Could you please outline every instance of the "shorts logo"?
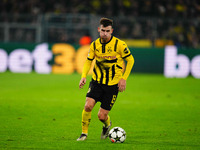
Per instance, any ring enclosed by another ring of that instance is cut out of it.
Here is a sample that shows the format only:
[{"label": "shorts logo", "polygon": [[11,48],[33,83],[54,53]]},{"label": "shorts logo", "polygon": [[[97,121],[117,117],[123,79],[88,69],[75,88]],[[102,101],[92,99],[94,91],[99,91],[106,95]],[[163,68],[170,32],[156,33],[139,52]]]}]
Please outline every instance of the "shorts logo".
[{"label": "shorts logo", "polygon": [[116,100],[117,96],[115,95],[114,94],[111,102],[110,107],[112,107]]},{"label": "shorts logo", "polygon": [[87,93],[89,93],[91,90],[91,88],[89,88]]}]

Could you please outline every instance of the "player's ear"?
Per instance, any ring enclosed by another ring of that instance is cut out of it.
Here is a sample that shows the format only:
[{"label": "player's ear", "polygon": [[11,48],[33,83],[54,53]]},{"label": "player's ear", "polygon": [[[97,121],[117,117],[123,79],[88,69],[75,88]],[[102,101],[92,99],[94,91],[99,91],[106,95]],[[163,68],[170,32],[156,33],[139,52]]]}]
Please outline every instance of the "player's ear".
[{"label": "player's ear", "polygon": [[100,27],[98,27],[98,32],[100,32]]},{"label": "player's ear", "polygon": [[113,27],[111,30],[111,35],[113,32]]}]

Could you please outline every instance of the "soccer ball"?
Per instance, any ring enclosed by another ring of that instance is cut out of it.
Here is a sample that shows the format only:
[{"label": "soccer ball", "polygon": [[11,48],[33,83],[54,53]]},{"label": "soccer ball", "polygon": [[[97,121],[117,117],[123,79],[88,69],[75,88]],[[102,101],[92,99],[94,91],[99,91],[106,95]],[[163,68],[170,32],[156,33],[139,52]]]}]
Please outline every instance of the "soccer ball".
[{"label": "soccer ball", "polygon": [[109,132],[109,137],[111,141],[111,142],[116,143],[123,143],[124,142],[126,138],[126,134],[125,130],[120,127],[116,127],[112,128]]}]

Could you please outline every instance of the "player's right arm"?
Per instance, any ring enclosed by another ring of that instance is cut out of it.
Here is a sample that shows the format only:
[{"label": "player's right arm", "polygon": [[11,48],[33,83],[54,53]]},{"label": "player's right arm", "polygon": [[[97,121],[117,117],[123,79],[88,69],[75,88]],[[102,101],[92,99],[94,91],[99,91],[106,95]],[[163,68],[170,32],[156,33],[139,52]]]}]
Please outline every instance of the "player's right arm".
[{"label": "player's right arm", "polygon": [[92,62],[93,61],[88,59],[88,57],[86,61],[85,61],[82,73],[81,79],[79,85],[79,87],[81,90],[86,83],[86,77],[88,72],[89,72]]},{"label": "player's right arm", "polygon": [[79,88],[82,89],[86,82],[86,78],[81,78],[81,79],[79,83]]},{"label": "player's right arm", "polygon": [[93,47],[94,43],[95,42],[91,43],[87,58],[84,64],[84,65],[81,78],[79,85],[79,88],[83,88],[84,84],[85,86],[86,81],[86,77],[91,67],[91,65],[95,55],[94,54],[94,45]]}]

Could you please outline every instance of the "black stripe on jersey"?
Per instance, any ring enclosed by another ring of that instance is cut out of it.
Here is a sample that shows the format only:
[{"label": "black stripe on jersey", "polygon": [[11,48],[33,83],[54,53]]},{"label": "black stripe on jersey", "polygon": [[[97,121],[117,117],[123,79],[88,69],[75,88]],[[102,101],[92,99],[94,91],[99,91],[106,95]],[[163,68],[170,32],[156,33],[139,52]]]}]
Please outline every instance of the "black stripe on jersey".
[{"label": "black stripe on jersey", "polygon": [[95,58],[91,59],[87,57],[88,61],[89,60],[91,61]]},{"label": "black stripe on jersey", "polygon": [[112,68],[112,80],[114,78],[115,74],[115,65],[113,65]]},{"label": "black stripe on jersey", "polygon": [[105,53],[105,48],[106,44],[102,44],[102,53]]},{"label": "black stripe on jersey", "polygon": [[101,74],[100,83],[101,85],[103,82],[103,72],[101,67],[98,61],[96,61],[96,63],[99,68]]},{"label": "black stripe on jersey", "polygon": [[106,74],[106,85],[108,85],[109,79],[109,68],[105,68]]},{"label": "black stripe on jersey", "polygon": [[96,48],[95,40],[93,43],[94,52]]},{"label": "black stripe on jersey", "polygon": [[121,66],[117,65],[115,66],[121,69],[123,69]]},{"label": "black stripe on jersey", "polygon": [[118,41],[119,40],[116,40],[114,50],[116,52]]},{"label": "black stripe on jersey", "polygon": [[94,67],[93,71],[96,76],[96,82],[98,77],[98,76],[95,68]]},{"label": "black stripe on jersey", "polygon": [[117,62],[117,57],[116,59],[110,60],[104,60],[103,63],[113,63]]},{"label": "black stripe on jersey", "polygon": [[124,59],[130,56],[132,54],[130,54],[124,57],[121,57]]}]

